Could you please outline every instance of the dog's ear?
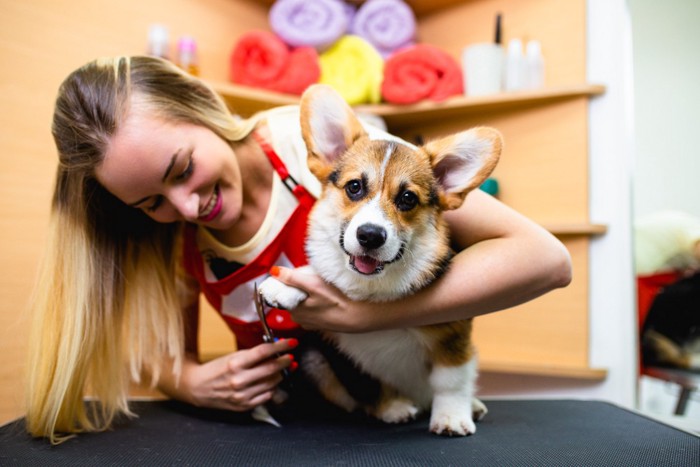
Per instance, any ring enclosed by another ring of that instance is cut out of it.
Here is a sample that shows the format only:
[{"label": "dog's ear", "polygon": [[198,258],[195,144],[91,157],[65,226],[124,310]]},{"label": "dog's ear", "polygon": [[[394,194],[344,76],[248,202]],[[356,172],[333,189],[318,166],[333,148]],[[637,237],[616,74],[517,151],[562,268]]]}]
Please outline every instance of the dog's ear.
[{"label": "dog's ear", "polygon": [[485,127],[478,127],[427,143],[423,148],[430,156],[434,173],[441,187],[440,204],[442,208],[448,210],[460,207],[468,193],[482,184],[494,169],[499,159],[502,148],[502,136],[496,129]]},{"label": "dog's ear", "polygon": [[320,181],[325,182],[332,170],[332,165],[358,138],[367,135],[351,108],[346,102],[334,89],[327,85],[315,84],[306,89],[301,99],[301,123],[302,135],[308,151],[308,164],[311,171]]}]

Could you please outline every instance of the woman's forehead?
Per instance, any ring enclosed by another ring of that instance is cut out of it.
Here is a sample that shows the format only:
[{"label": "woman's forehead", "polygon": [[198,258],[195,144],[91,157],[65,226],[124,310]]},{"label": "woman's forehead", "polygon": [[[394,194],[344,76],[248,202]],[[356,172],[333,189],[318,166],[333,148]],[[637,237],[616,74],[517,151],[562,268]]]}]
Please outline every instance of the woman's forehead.
[{"label": "woman's forehead", "polygon": [[173,156],[182,147],[185,130],[182,126],[157,117],[147,115],[140,112],[134,112],[129,114],[115,134],[110,139],[102,163],[97,166],[96,173],[97,180],[116,196],[121,199],[133,197],[130,193],[141,191],[141,187],[157,183],[166,171]]}]

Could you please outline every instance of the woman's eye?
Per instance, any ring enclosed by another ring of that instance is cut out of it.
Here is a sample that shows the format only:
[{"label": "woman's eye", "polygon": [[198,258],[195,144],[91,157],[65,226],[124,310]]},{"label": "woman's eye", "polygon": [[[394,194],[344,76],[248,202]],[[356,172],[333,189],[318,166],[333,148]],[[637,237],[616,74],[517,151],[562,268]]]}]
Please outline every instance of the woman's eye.
[{"label": "woman's eye", "polygon": [[184,180],[190,177],[193,172],[194,168],[194,160],[191,156],[190,158],[187,165],[187,166],[183,172],[175,178],[178,180]]},{"label": "woman's eye", "polygon": [[150,212],[154,212],[162,205],[163,201],[163,197],[161,195],[157,195],[153,203],[149,206],[146,207],[146,210]]},{"label": "woman's eye", "polygon": [[396,205],[400,211],[408,211],[412,209],[417,205],[419,200],[417,195],[413,191],[406,190],[399,194],[396,200]]},{"label": "woman's eye", "polygon": [[361,180],[350,180],[345,186],[345,190],[347,195],[351,200],[355,201],[361,199],[364,195],[364,191],[363,184]]}]

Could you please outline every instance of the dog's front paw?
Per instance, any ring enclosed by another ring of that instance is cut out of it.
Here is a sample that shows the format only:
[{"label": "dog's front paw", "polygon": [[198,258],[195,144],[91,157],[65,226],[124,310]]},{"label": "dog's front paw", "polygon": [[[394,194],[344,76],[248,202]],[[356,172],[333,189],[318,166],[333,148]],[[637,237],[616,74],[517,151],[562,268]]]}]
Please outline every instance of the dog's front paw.
[{"label": "dog's front paw", "polygon": [[473,434],[476,432],[476,426],[469,413],[466,417],[461,414],[445,412],[439,412],[431,414],[430,427],[430,431],[439,435],[450,436],[465,436]]},{"label": "dog's front paw", "polygon": [[273,307],[288,310],[292,310],[307,298],[307,294],[299,289],[287,285],[273,277],[267,277],[258,288],[259,292],[267,304]]},{"label": "dog's front paw", "polygon": [[472,404],[464,400],[450,401],[453,403],[441,404],[436,404],[434,400],[430,423],[430,431],[439,435],[454,436],[466,436],[476,433],[476,426],[472,417]]}]

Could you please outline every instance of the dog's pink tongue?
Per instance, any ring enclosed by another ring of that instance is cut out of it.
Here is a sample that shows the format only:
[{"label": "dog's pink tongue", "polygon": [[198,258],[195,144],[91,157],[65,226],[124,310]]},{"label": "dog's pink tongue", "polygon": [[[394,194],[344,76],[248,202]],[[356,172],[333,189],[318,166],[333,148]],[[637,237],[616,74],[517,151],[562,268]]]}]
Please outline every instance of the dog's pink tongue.
[{"label": "dog's pink tongue", "polygon": [[368,256],[359,256],[354,258],[354,264],[356,269],[360,272],[364,274],[369,274],[374,273],[377,268],[379,262],[375,259]]}]

